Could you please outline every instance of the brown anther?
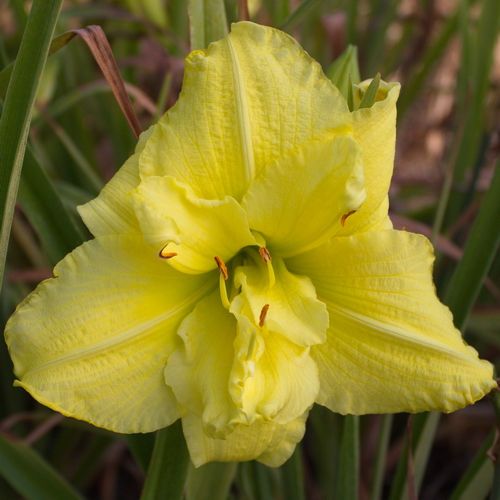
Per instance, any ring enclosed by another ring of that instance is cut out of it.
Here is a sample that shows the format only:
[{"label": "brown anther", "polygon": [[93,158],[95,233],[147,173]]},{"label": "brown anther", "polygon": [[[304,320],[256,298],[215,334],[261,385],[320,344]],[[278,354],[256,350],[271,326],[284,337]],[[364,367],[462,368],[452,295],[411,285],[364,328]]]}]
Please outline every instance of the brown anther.
[{"label": "brown anther", "polygon": [[269,304],[265,304],[262,308],[260,313],[259,320],[259,327],[263,327],[265,322],[266,317],[270,306]]},{"label": "brown anther", "polygon": [[356,211],[357,210],[352,210],[346,213],[347,214],[342,215],[341,219],[340,223],[341,222],[342,227],[344,227],[346,222],[347,218],[354,214]]},{"label": "brown anther", "polygon": [[265,262],[269,262],[272,260],[271,255],[267,248],[265,247],[260,247],[259,249],[259,253],[261,257]]},{"label": "brown anther", "polygon": [[159,257],[163,259],[169,259],[174,257],[178,255],[176,252],[170,252],[166,251],[166,245],[165,247],[161,249],[159,253]]},{"label": "brown anther", "polygon": [[224,262],[220,257],[216,256],[215,255],[214,259],[225,281],[228,279],[228,271],[226,266]]}]

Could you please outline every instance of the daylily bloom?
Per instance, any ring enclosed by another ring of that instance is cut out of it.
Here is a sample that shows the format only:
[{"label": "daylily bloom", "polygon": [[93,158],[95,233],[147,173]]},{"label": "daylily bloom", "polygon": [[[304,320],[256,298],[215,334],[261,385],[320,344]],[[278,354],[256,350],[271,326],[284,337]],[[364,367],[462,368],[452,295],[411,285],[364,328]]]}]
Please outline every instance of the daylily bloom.
[{"label": "daylily bloom", "polygon": [[302,436],[309,410],[315,402],[341,414],[440,411],[449,412],[475,402],[495,387],[491,365],[465,344],[447,308],[438,301],[431,276],[433,248],[423,236],[393,229],[388,214],[388,191],[394,160],[397,83],[383,83],[373,106],[350,113],[344,98],[313,61],[291,37],[277,30],[244,22],[233,25],[230,36],[188,56],[182,93],[176,105],[142,135],[134,153],[95,200],[79,208],[81,216],[95,238],[70,253],[54,270],[55,278],[44,282],[21,304],[6,326],[6,336],[18,381],[35,399],[59,412],[120,433],[150,432],[164,427],[181,418],[192,462],[258,460],[273,467],[285,462]]}]

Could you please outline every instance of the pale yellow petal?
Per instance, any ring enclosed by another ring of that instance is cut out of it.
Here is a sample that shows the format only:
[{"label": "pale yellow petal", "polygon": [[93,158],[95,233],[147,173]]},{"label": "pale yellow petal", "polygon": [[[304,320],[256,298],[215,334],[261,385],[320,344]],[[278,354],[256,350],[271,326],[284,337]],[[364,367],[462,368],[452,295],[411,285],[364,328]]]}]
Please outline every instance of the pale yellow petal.
[{"label": "pale yellow petal", "polygon": [[198,198],[190,187],[177,181],[172,177],[161,177],[151,176],[142,181],[134,194],[135,210],[145,239],[156,246],[158,251],[172,252],[176,255],[168,261],[174,268],[186,273],[201,273],[216,268],[215,255],[227,262],[243,247],[256,244],[255,238],[250,231],[246,213],[234,198],[227,196],[221,200],[209,200]]},{"label": "pale yellow petal", "polygon": [[313,405],[319,390],[319,382],[317,368],[309,353],[309,349],[296,345],[280,334],[269,330],[264,326],[259,328],[245,316],[238,313],[238,334],[234,342],[235,359],[230,376],[230,393],[237,407],[241,408],[249,424],[259,420],[272,421],[278,424],[287,424],[300,416]]},{"label": "pale yellow petal", "polygon": [[153,130],[152,126],[147,131],[143,132],[140,137],[134,153],[115,174],[96,198],[85,204],[77,207],[79,213],[88,229],[95,237],[116,234],[133,234],[141,231],[133,209],[131,193],[139,183],[139,157],[149,137]]},{"label": "pale yellow petal", "polygon": [[205,51],[193,51],[186,60],[182,93],[177,103],[160,121],[140,158],[141,176],[170,175],[192,186],[198,196],[210,199],[220,199],[229,194],[237,199],[241,198],[255,175],[298,144],[305,142],[325,130],[351,128],[351,119],[345,100],[323,73],[319,64],[311,59],[292,37],[275,29],[246,22],[233,24],[231,33],[227,38],[211,44]]},{"label": "pale yellow petal", "polygon": [[204,433],[202,424],[199,418],[191,414],[182,418],[183,429],[191,458],[196,468],[210,461],[226,462],[256,460],[272,467],[277,467],[283,464],[292,454],[296,445],[303,438],[307,413],[285,425],[280,425],[273,422],[260,421],[250,425],[239,425],[224,439],[214,439]]},{"label": "pale yellow petal", "polygon": [[[396,104],[400,89],[399,83],[391,83],[381,82],[381,90],[376,102],[369,108],[362,108],[353,112],[354,137],[361,149],[364,169],[364,178],[366,193],[366,199],[360,209],[346,220],[345,225],[339,233],[341,235],[353,234],[361,231],[374,230],[382,221],[387,219],[388,193],[394,165],[396,134]],[[365,88],[369,85],[369,80],[361,84]]]},{"label": "pale yellow petal", "polygon": [[175,398],[164,382],[163,369],[168,356],[174,347],[175,332],[182,319],[199,299],[217,283],[214,275],[188,276],[180,274],[158,258],[149,258],[149,249],[137,238],[110,236],[88,242],[78,248],[57,265],[54,271],[55,278],[44,282],[21,304],[6,326],[6,339],[20,385],[42,403],[66,415],[118,432],[149,432],[168,425],[179,417]]},{"label": "pale yellow petal", "polygon": [[326,303],[330,314],[330,327],[326,343],[311,348],[312,356],[318,364],[321,386],[318,402],[337,412],[345,414],[412,412],[435,410],[450,412],[474,402],[496,387],[491,364],[479,359],[476,351],[464,343],[459,331],[454,328],[450,311],[437,300],[432,279],[433,252],[430,244],[422,235],[390,230],[334,239],[329,244],[294,259],[287,264],[297,272],[306,274],[312,279],[320,299]]},{"label": "pale yellow petal", "polygon": [[325,242],[342,228],[345,216],[359,209],[365,198],[361,157],[357,144],[351,137],[330,135],[319,141],[312,141],[304,147],[298,148],[289,156],[282,157],[259,175],[251,185],[241,203],[247,212],[251,228],[263,234],[270,250],[284,257],[300,253],[320,245]]},{"label": "pale yellow petal", "polygon": [[185,414],[199,414],[206,433],[213,435],[228,432],[228,427],[237,422],[240,415],[229,394],[229,376],[234,358],[233,344],[236,333],[236,321],[233,315],[221,306],[218,291],[199,302],[192,313],[185,318],[178,331],[182,342],[168,360],[165,370],[165,381],[172,389]]},{"label": "pale yellow petal", "polygon": [[[266,265],[255,251],[256,259],[250,259],[246,265],[241,266],[236,269],[234,278],[236,287],[241,289],[240,294],[232,301],[231,310],[236,313],[241,312],[247,306],[254,324],[258,325],[261,320],[263,307],[268,306],[262,323],[269,331],[278,332],[299,346],[310,346],[324,341],[328,324],[328,313],[324,304],[317,299],[316,292],[309,278],[305,276],[294,275],[288,271],[282,259],[276,257]],[[274,278],[270,278],[268,266],[272,266]]]}]

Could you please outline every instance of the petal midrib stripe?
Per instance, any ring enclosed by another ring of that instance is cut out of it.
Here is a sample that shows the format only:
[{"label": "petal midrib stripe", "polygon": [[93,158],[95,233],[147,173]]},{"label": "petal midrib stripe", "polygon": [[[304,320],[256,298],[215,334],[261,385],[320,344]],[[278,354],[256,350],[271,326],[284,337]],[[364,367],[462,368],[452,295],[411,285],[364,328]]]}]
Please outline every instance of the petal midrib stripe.
[{"label": "petal midrib stripe", "polygon": [[330,302],[326,302],[329,311],[333,311],[346,317],[354,320],[377,331],[387,334],[409,343],[418,344],[424,347],[447,354],[451,357],[462,359],[468,363],[472,362],[470,354],[462,353],[457,352],[455,349],[451,349],[442,344],[430,339],[424,339],[416,336],[412,336],[410,332],[398,326],[382,322],[362,314],[334,304]]},{"label": "petal midrib stripe", "polygon": [[49,368],[77,360],[81,360],[114,348],[119,345],[135,340],[142,336],[147,336],[149,330],[154,327],[165,322],[199,300],[213,288],[213,283],[209,282],[174,307],[155,317],[149,320],[134,326],[120,334],[104,340],[89,347],[85,347],[60,357],[54,360],[43,363],[25,372],[20,378],[45,370]]},{"label": "petal midrib stripe", "polygon": [[227,39],[227,45],[229,50],[233,80],[238,127],[238,131],[242,150],[242,159],[245,169],[248,184],[255,178],[255,164],[253,146],[252,142],[251,127],[246,93],[242,76],[242,72],[236,50],[231,40],[231,35]]}]

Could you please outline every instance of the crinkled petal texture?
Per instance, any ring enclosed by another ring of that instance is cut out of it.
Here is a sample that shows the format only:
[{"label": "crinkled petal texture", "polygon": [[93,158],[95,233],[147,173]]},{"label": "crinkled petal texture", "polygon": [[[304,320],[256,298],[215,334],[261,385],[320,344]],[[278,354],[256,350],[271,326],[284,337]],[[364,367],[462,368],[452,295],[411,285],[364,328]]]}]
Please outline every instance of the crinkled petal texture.
[{"label": "crinkled petal texture", "polygon": [[[169,359],[165,371],[165,382],[171,387],[182,408],[184,430],[193,462],[198,465],[211,460],[238,461],[267,456],[264,462],[282,463],[293,450],[293,446],[303,434],[304,415],[313,404],[319,390],[317,368],[309,353],[309,348],[296,345],[280,334],[255,325],[247,316],[239,313],[234,315],[222,307],[218,295],[214,293],[200,302],[191,314],[186,317],[178,331],[182,342]],[[280,446],[276,446],[276,439],[286,440]]]},{"label": "crinkled petal texture", "polygon": [[283,257],[300,253],[320,245],[333,236],[342,227],[342,216],[358,209],[365,197],[363,178],[363,168],[359,149],[355,141],[349,136],[330,136],[318,142],[314,141],[281,158],[259,174],[243,198],[242,205],[247,212],[250,225],[264,236],[270,249]]},{"label": "crinkled petal texture", "polygon": [[53,278],[42,283],[19,307],[6,326],[6,338],[19,384],[42,403],[62,413],[117,432],[150,432],[170,424],[179,417],[176,400],[164,382],[163,371],[167,358],[175,347],[175,333],[180,322],[198,300],[216,284],[215,275],[194,276],[182,275],[159,259],[149,257],[150,249],[138,239],[109,236],[87,242],[75,250],[56,266]]},{"label": "crinkled petal texture", "polygon": [[435,410],[450,412],[477,401],[496,386],[491,364],[478,358],[477,352],[463,341],[459,331],[454,328],[450,312],[436,297],[431,275],[433,256],[431,244],[422,236],[402,231],[390,230],[364,233],[349,237],[336,238],[322,247],[291,260],[288,264],[294,271],[306,274],[312,279],[320,299],[326,303],[330,316],[330,325],[327,342],[312,348],[312,354],[318,366],[321,385],[318,402],[341,414],[412,412]]},{"label": "crinkled petal texture", "polygon": [[182,93],[176,105],[160,120],[140,157],[141,176],[170,175],[191,186],[198,196],[209,199],[221,199],[228,194],[240,200],[255,175],[296,147],[326,130],[350,131],[352,119],[344,99],[323,73],[319,64],[310,58],[297,42],[283,32],[248,22],[233,24],[229,37],[211,44],[205,51],[193,51],[186,60]]},{"label": "crinkled petal texture", "polygon": [[258,244],[250,231],[246,213],[234,198],[227,196],[221,200],[207,200],[197,197],[190,187],[169,176],[161,177],[152,176],[144,179],[139,185],[134,195],[136,213],[146,240],[158,246],[158,250],[175,253],[175,257],[168,260],[174,268],[187,273],[202,273],[217,267],[213,256],[217,256],[225,261],[231,259],[242,247]]},{"label": "crinkled petal texture", "polygon": [[182,424],[191,459],[196,467],[212,461],[226,462],[255,460],[272,467],[277,467],[283,464],[292,454],[296,445],[303,437],[305,430],[305,423],[308,412],[288,424],[282,425],[272,421],[259,421],[251,425],[236,425],[232,433],[222,438],[214,438],[205,433],[200,419],[192,413],[182,418]]},{"label": "crinkled petal texture", "polygon": [[[369,108],[361,108],[352,113],[355,140],[361,149],[364,172],[364,183],[366,191],[366,199],[360,209],[346,220],[345,226],[339,231],[338,235],[347,235],[362,231],[393,228],[388,216],[388,192],[393,171],[396,136],[396,104],[400,89],[400,84],[381,82],[381,88],[376,102]],[[366,89],[371,81],[366,81],[360,85]]]}]

